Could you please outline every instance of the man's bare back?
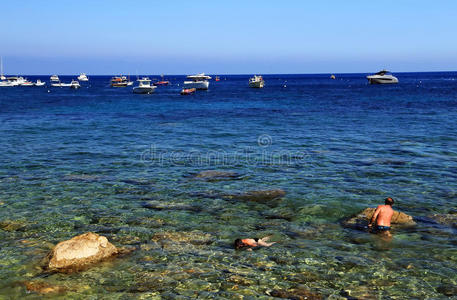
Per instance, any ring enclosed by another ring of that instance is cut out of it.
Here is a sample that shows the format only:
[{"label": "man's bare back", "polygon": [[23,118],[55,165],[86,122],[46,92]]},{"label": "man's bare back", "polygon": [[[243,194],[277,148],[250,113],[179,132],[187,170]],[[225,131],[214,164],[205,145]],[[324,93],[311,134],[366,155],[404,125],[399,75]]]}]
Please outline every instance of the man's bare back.
[{"label": "man's bare back", "polygon": [[[385,205],[379,205],[376,209],[368,225],[368,227],[373,229],[372,230],[372,232],[376,233],[381,232],[385,232],[389,234],[389,232],[391,224],[391,219],[393,215],[394,211],[392,208],[393,203],[394,205],[394,201],[392,198],[388,197],[385,201]],[[372,228],[372,224],[375,224],[374,228]]]},{"label": "man's bare back", "polygon": [[379,205],[375,211],[373,215],[371,224],[375,221],[376,221],[376,225],[381,226],[385,226],[390,227],[391,225],[391,219],[394,212],[394,211],[390,205]]}]

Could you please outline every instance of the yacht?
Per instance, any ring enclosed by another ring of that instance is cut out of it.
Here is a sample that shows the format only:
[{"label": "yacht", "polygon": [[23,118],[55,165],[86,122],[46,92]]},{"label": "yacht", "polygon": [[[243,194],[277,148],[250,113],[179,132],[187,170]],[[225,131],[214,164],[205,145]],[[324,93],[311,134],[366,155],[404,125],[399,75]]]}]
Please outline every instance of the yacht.
[{"label": "yacht", "polygon": [[370,75],[366,77],[368,80],[370,84],[394,84],[398,83],[398,79],[394,76],[388,71],[387,70],[383,70],[378,72],[373,75]]},{"label": "yacht", "polygon": [[22,77],[8,77],[7,76],[6,81],[2,81],[2,86],[19,86],[23,84],[26,84],[27,81]]},{"label": "yacht", "polygon": [[209,87],[209,81],[207,80],[211,79],[211,77],[204,74],[205,73],[201,73],[199,74],[186,76],[189,80],[188,81],[184,81],[184,88],[186,89],[195,88],[198,90],[207,90]]},{"label": "yacht", "polygon": [[249,86],[252,88],[263,88],[264,86],[264,81],[262,77],[262,76],[253,75],[255,76],[249,79]]},{"label": "yacht", "polygon": [[85,73],[81,73],[78,77],[77,79],[80,81],[89,81],[89,80],[86,74]]},{"label": "yacht", "polygon": [[75,89],[79,89],[81,87],[79,82],[76,80],[72,80],[70,84],[70,88]]},{"label": "yacht", "polygon": [[111,79],[110,83],[112,87],[124,87],[133,85],[133,81],[132,83],[126,76],[122,76],[122,75],[120,76],[116,76]]},{"label": "yacht", "polygon": [[25,79],[18,85],[23,86],[34,86],[36,85],[32,82]]},{"label": "yacht", "polygon": [[154,92],[157,87],[153,85],[151,85],[151,80],[147,77],[143,77],[142,79],[138,79],[139,85],[133,88],[133,93],[140,94],[149,94],[154,93]]},{"label": "yacht", "polygon": [[60,80],[58,76],[56,75],[52,75],[50,78],[51,83],[56,82],[60,82]]}]

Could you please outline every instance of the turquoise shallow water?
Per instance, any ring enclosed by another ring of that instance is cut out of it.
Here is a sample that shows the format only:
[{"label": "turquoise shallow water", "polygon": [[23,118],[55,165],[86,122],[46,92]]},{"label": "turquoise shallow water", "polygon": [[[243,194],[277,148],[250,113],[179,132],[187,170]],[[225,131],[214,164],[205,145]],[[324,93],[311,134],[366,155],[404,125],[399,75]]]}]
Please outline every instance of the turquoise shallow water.
[{"label": "turquoise shallow water", "polygon": [[[109,77],[94,77],[78,91],[47,88],[12,88],[0,90],[0,298],[38,298],[37,294],[27,292],[24,282],[38,281],[65,287],[65,292],[50,296],[57,298],[87,299],[109,297],[114,299],[185,298],[269,298],[273,290],[305,290],[327,298],[422,299],[457,298],[457,243],[455,225],[437,223],[429,217],[434,214],[455,214],[457,194],[457,73],[399,73],[400,84],[393,86],[368,86],[362,74],[337,75],[337,80],[330,80],[328,75],[266,75],[266,87],[261,90],[247,89],[247,76],[222,76],[220,82],[211,82],[210,90],[187,97],[178,95],[183,77],[170,77],[171,86],[158,88],[155,95],[133,95],[130,89],[108,88]],[[55,243],[88,231],[104,235],[117,246],[135,247],[133,254],[100,264],[84,272],[72,274],[43,274],[37,266]],[[391,243],[373,235],[341,227],[340,221],[362,209],[380,204],[387,195],[397,199],[396,209],[416,217],[417,227],[395,231]],[[226,195],[248,191],[281,188],[287,193],[283,200],[267,204],[227,199]],[[236,237],[256,237],[271,234],[278,245],[250,252],[235,252],[230,245]],[[191,176],[203,170],[222,170],[239,173],[239,177],[226,180],[208,181]],[[167,206],[162,211],[145,207],[146,201],[157,201]]]}]

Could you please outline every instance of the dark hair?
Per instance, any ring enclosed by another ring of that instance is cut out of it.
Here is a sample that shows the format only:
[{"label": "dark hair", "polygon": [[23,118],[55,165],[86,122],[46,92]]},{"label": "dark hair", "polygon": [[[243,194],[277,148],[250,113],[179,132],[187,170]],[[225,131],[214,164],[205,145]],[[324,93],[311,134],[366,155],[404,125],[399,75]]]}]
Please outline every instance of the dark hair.
[{"label": "dark hair", "polygon": [[242,240],[238,238],[238,240],[237,238],[234,242],[234,248],[237,250],[244,247],[245,245],[242,241]]},{"label": "dark hair", "polygon": [[385,204],[388,205],[393,206],[394,202],[394,199],[390,197],[387,197],[385,200]]}]

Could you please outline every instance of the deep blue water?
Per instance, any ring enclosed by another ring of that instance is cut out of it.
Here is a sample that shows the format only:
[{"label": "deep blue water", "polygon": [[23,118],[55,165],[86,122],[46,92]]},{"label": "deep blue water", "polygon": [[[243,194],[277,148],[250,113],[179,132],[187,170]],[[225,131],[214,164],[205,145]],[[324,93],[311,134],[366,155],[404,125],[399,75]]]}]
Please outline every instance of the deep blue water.
[{"label": "deep blue water", "polygon": [[[110,88],[108,76],[94,76],[78,90],[47,87],[0,88],[0,222],[0,295],[30,296],[19,282],[41,278],[35,267],[54,243],[84,232],[94,231],[107,236],[117,246],[133,245],[139,249],[132,255],[76,275],[53,275],[45,279],[50,282],[64,284],[69,290],[64,297],[80,298],[111,293],[117,297],[188,296],[234,298],[238,295],[249,297],[267,297],[269,290],[303,288],[328,297],[343,296],[385,298],[446,298],[444,291],[456,286],[457,252],[456,228],[430,221],[431,214],[455,214],[457,195],[457,72],[440,73],[397,73],[400,83],[396,85],[368,85],[364,74],[336,74],[336,80],[331,80],[329,75],[267,75],[265,89],[250,89],[247,84],[249,76],[221,74],[219,82],[211,81],[209,90],[186,96],[178,95],[185,76],[168,76],[171,86],[159,87],[153,95],[133,95],[131,88]],[[394,239],[388,243],[366,233],[342,228],[338,221],[364,208],[379,205],[387,195],[397,200],[395,208],[420,220],[414,229],[394,232]],[[182,243],[171,249],[159,249],[151,241],[158,232],[186,232],[210,235],[214,243],[204,246]],[[218,195],[277,188],[287,191],[285,198],[277,206],[229,201]],[[241,256],[229,247],[236,237],[258,236],[271,233],[278,245]],[[191,175],[204,170],[224,170],[240,173],[240,179],[213,181],[196,180]],[[152,210],[142,206],[148,200],[207,207],[199,212],[183,210]],[[49,81],[49,77],[27,76],[32,80]],[[161,277],[162,287],[148,283]],[[239,276],[251,284],[238,283]],[[60,76],[64,83],[72,77]],[[273,215],[287,218],[266,218]],[[182,271],[193,268],[198,272]]]}]

